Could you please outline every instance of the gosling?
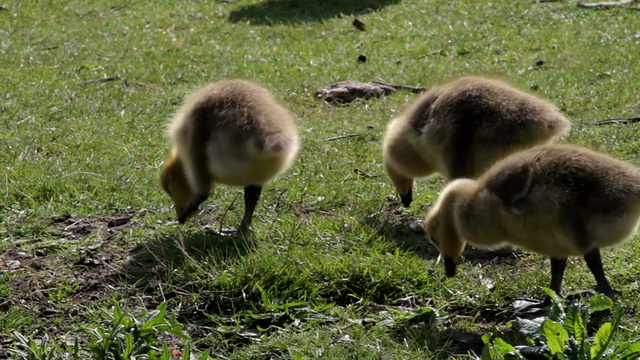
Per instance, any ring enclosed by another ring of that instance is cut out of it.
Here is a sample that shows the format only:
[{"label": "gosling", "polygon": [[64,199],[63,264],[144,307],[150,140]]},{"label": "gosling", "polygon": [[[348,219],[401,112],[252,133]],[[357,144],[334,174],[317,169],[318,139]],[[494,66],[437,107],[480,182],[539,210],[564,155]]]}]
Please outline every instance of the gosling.
[{"label": "gosling", "polygon": [[433,87],[414,102],[398,117],[392,120],[387,127],[383,145],[383,153],[385,169],[396,189],[402,204],[407,207],[412,203],[414,179],[426,177],[438,172],[449,181],[459,178],[476,178],[498,160],[516,151],[548,143],[566,134],[570,129],[570,123],[554,105],[500,81],[481,77],[463,77],[447,83]]},{"label": "gosling", "polygon": [[159,181],[174,203],[179,223],[184,223],[208,197],[215,183],[244,187],[244,215],[238,229],[242,233],[247,233],[251,230],[253,214],[263,187],[291,167],[299,148],[299,136],[292,116],[274,97],[268,90],[252,82],[237,79],[211,83],[187,96],[168,127],[173,149],[159,174]]},{"label": "gosling", "polygon": [[[459,178],[447,185],[426,217],[424,224],[428,240],[436,246],[444,260],[446,276],[453,277],[456,273],[456,259],[461,255],[467,242],[479,248],[494,248],[506,245],[515,245],[550,257],[551,269],[551,289],[560,295],[563,276],[568,256],[582,256],[596,281],[598,290],[611,298],[615,294],[605,275],[599,248],[618,244],[635,233],[640,219],[640,168],[597,152],[574,145],[544,145],[513,154],[498,162],[477,180]],[[551,302],[548,297],[539,305],[546,306]]]}]

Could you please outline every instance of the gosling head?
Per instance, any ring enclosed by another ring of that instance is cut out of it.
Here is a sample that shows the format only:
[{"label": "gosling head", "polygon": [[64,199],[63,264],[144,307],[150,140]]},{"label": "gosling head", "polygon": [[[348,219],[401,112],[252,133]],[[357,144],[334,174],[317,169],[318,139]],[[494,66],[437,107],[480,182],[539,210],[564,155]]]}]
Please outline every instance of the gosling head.
[{"label": "gosling head", "polygon": [[176,155],[172,154],[160,172],[159,179],[161,185],[164,190],[170,197],[174,203],[178,221],[183,224],[195,209],[189,210],[194,195],[189,185],[185,175],[182,163]]},{"label": "gosling head", "polygon": [[459,179],[450,183],[443,191],[433,207],[428,213],[425,219],[424,224],[427,240],[437,248],[444,261],[445,271],[446,276],[451,277],[455,276],[457,267],[456,261],[465,249],[466,241],[460,237],[455,226],[455,203],[475,188],[477,183],[475,181],[467,179]]},{"label": "gosling head", "polygon": [[406,207],[409,207],[413,199],[413,189],[414,179],[402,174],[394,168],[393,160],[388,156],[385,156],[384,163],[387,174],[391,180],[400,198],[402,205]]}]

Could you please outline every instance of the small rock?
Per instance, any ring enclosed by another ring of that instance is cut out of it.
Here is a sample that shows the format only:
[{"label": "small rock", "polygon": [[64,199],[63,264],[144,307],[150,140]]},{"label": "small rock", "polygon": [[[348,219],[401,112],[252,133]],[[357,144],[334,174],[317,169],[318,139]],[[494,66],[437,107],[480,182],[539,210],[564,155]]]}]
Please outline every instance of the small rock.
[{"label": "small rock", "polygon": [[17,260],[9,260],[5,262],[5,264],[8,268],[13,270],[17,269],[21,267],[21,262]]}]

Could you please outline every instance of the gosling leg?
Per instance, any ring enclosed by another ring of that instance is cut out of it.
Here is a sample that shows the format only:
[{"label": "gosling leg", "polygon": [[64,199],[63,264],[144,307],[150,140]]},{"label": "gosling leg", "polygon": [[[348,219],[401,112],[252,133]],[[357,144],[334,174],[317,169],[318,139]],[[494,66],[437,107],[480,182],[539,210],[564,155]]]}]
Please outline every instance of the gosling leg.
[{"label": "gosling leg", "polygon": [[240,233],[244,234],[248,234],[251,230],[253,213],[260,197],[262,188],[259,186],[252,185],[244,188],[244,196],[245,208],[244,215],[242,219],[238,229]]},{"label": "gosling leg", "polygon": [[[561,288],[564,274],[567,262],[567,258],[550,258],[551,266],[551,278],[550,289],[554,291],[559,296],[561,296]],[[550,305],[551,298],[547,297]]]},{"label": "gosling leg", "polygon": [[[561,294],[561,286],[565,269],[567,262],[567,258],[550,258],[551,268],[551,280],[549,288],[553,291],[560,296]],[[528,306],[528,308],[546,308],[552,304],[551,297],[547,295],[542,302]]]},{"label": "gosling leg", "polygon": [[583,256],[588,267],[595,278],[597,285],[598,290],[602,293],[611,298],[614,298],[615,294],[613,289],[607,279],[605,275],[602,263],[601,256],[600,252],[598,248],[595,248]]}]

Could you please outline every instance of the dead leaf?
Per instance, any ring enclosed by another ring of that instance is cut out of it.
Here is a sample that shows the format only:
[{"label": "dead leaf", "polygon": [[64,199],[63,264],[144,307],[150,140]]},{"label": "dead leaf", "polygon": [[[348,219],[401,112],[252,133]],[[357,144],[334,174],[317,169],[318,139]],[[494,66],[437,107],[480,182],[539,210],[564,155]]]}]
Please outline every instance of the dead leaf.
[{"label": "dead leaf", "polygon": [[354,172],[359,176],[363,178],[373,178],[378,176],[376,175],[372,175],[363,171],[359,169],[354,169]]},{"label": "dead leaf", "polygon": [[109,227],[109,228],[123,225],[127,223],[131,220],[132,217],[130,216],[124,216],[122,217],[116,218],[109,221],[108,220],[107,227]]},{"label": "dead leaf", "polygon": [[366,26],[362,21],[357,18],[356,17],[352,23],[352,25],[358,29],[358,30],[362,31],[366,31]]},{"label": "dead leaf", "polygon": [[174,347],[171,351],[171,355],[177,357],[182,356],[183,352],[175,348]]},{"label": "dead leaf", "polygon": [[69,213],[65,213],[63,214],[55,215],[51,217],[52,222],[57,223],[63,222],[71,218],[71,216]]},{"label": "dead leaf", "polygon": [[333,339],[332,343],[347,342],[351,342],[353,341],[348,334],[347,334],[340,336]]}]

